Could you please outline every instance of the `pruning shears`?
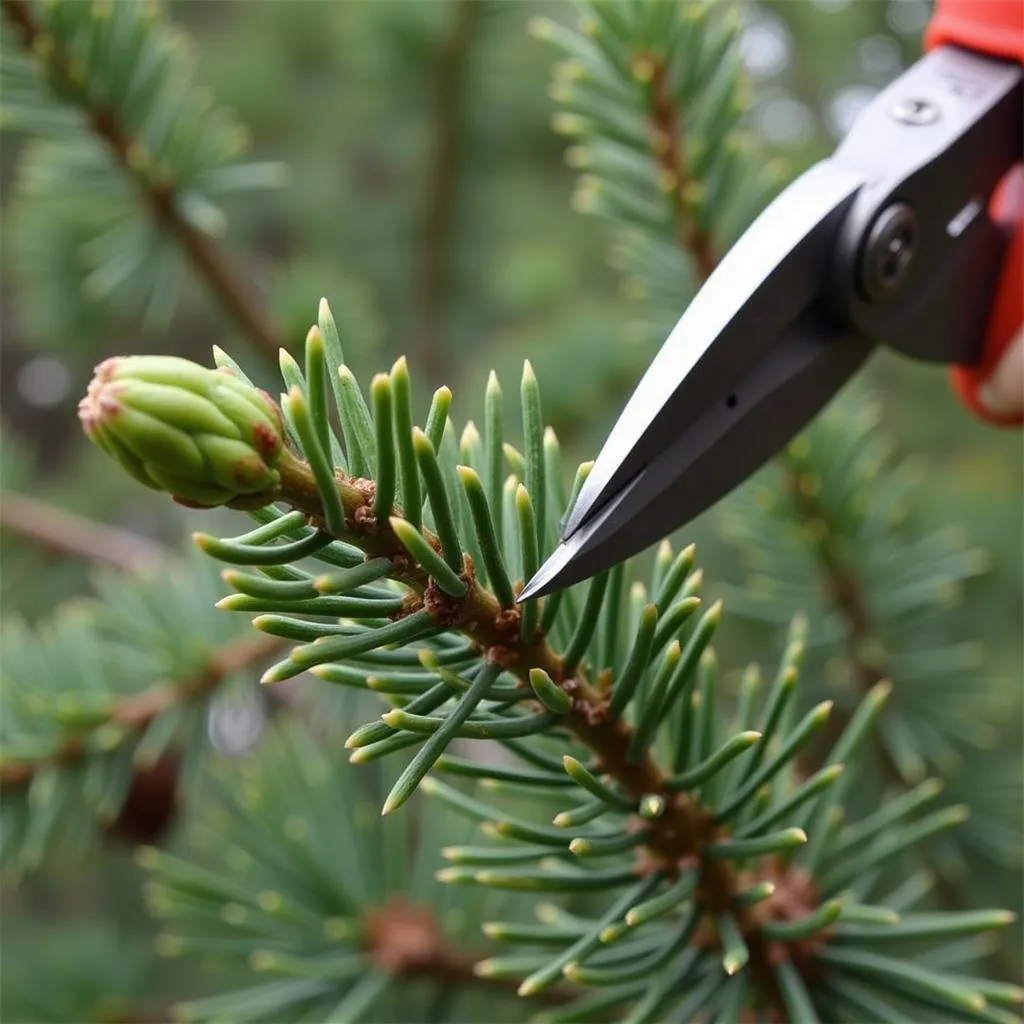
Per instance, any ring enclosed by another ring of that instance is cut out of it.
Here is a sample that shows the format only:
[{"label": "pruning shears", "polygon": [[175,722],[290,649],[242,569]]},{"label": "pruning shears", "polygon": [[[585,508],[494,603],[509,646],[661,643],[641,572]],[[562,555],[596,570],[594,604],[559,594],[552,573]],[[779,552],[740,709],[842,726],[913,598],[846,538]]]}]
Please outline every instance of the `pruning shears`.
[{"label": "pruning shears", "polygon": [[1012,421],[986,414],[976,393],[1024,320],[1024,224],[1001,222],[998,205],[1024,154],[1024,6],[1016,0],[939,0],[925,37],[926,55],[871,101],[832,155],[806,171],[771,203],[715,268],[658,353],[613,428],[563,527],[561,543],[523,590],[520,600],[557,590],[602,571],[649,546],[718,501],[770,458],[818,413],[881,344],[914,358],[950,365],[957,395],[977,415],[1000,422]]}]

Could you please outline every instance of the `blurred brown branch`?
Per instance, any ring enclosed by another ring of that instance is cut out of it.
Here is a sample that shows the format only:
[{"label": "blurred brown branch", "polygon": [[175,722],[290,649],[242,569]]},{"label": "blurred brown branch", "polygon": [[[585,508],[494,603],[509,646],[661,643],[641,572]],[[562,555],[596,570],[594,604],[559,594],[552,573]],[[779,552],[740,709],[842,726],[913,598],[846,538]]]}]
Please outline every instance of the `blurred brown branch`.
[{"label": "blurred brown branch", "polygon": [[134,533],[106,525],[63,510],[36,499],[9,491],[0,492],[0,528],[17,534],[54,553],[112,565],[123,570],[132,571],[159,563],[167,556],[167,550],[163,545]]},{"label": "blurred brown branch", "polygon": [[32,7],[26,0],[2,0],[3,11],[11,25],[18,31],[27,50],[48,63],[50,69],[62,82],[86,115],[91,130],[107,143],[124,171],[137,184],[152,215],[177,241],[189,258],[196,272],[236,324],[257,348],[276,363],[282,340],[243,282],[236,274],[210,239],[180,213],[174,185],[137,174],[133,171],[129,155],[135,143],[108,107],[92,103],[70,74],[68,55],[47,36],[36,22]]},{"label": "blurred brown branch", "polygon": [[689,252],[695,264],[698,280],[702,282],[712,273],[718,261],[710,237],[700,226],[688,206],[688,197],[693,181],[687,162],[683,136],[683,121],[684,113],[672,97],[668,80],[669,69],[663,60],[654,61],[650,86],[651,119],[655,151],[653,155],[659,167],[671,184],[673,204],[677,220],[677,236],[680,246]]},{"label": "blurred brown branch", "polygon": [[483,0],[455,0],[452,24],[436,55],[434,90],[433,140],[427,182],[418,276],[417,323],[413,326],[417,363],[433,382],[437,382],[444,376],[445,364],[442,337],[450,247],[459,179],[459,152],[462,140],[462,123],[464,86],[471,41]]}]

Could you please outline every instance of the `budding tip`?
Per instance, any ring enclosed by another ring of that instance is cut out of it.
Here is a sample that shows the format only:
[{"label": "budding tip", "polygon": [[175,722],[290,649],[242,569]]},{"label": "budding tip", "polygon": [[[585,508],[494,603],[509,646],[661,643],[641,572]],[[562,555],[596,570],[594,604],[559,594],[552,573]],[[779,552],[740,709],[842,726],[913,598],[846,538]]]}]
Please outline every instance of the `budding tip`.
[{"label": "budding tip", "polygon": [[885,702],[891,694],[893,687],[891,680],[885,679],[876,684],[871,693],[877,703],[881,704]]}]

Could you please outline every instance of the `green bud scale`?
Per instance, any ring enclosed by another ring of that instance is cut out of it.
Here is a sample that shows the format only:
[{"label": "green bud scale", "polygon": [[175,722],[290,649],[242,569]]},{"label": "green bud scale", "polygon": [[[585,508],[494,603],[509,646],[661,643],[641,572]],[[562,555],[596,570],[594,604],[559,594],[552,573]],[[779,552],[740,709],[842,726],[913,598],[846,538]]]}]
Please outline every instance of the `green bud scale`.
[{"label": "green bud scale", "polygon": [[86,395],[79,404],[79,418],[88,437],[145,486],[169,492],[179,503],[193,507],[270,503],[280,479],[276,466],[285,447],[280,413],[269,397],[224,369],[209,369],[182,358],[170,356],[111,357],[98,365]]}]

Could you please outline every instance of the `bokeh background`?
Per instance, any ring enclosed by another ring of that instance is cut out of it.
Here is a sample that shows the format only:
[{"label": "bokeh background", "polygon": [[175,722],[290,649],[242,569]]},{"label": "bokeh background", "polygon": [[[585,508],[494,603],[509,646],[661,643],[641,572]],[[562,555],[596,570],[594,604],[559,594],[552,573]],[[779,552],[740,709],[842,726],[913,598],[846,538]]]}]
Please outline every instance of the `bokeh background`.
[{"label": "bokeh background", "polygon": [[[296,352],[324,294],[352,327],[347,354],[361,376],[407,353],[423,406],[435,386],[452,385],[456,420],[479,417],[487,371],[493,367],[513,390],[523,358],[531,358],[544,391],[545,413],[572,457],[590,458],[660,340],[646,325],[643,300],[610,265],[608,225],[573,210],[573,174],[564,161],[565,140],[550,130],[555,104],[547,95],[553,53],[526,32],[529,17],[565,6],[500,0],[360,0],[356,2],[204,2],[171,2],[170,13],[193,41],[200,78],[251,132],[253,158],[288,165],[282,187],[233,200],[225,244],[233,261]],[[87,224],[88,211],[68,210],[66,233],[40,231],[39,202],[26,182],[32,147],[8,132],[2,145],[2,488],[181,549],[198,518],[140,488],[82,438],[74,407],[99,359],[124,351],[174,352],[207,361],[213,343],[228,349],[265,386],[275,381],[276,367],[234,330],[199,284],[186,279],[178,302],[162,321],[145,320],[131,307],[94,301],[83,290],[71,243],[76,224]],[[984,672],[1018,694],[1022,685],[1022,434],[991,430],[973,421],[953,399],[943,372],[882,354],[865,370],[861,384],[876,395],[896,451],[920,464],[914,507],[937,527],[958,522],[990,555],[991,571],[969,587],[960,625],[984,649]],[[918,57],[930,6],[922,0],[788,0],[741,4],[744,61],[749,78],[749,125],[789,178],[829,151],[865,102]],[[110,843],[87,859],[62,860],[4,893],[3,940],[7,951],[45,922],[111,917],[144,946],[147,928],[128,851]],[[9,524],[0,531],[3,612],[37,620],[59,602],[90,591],[89,562],[52,552]],[[685,538],[697,540],[709,584],[743,587],[745,569],[720,529],[720,508],[685,529]],[[726,629],[718,651],[727,670],[778,651],[778,637],[768,628],[737,620]],[[175,991],[184,966],[160,970],[159,988]]]}]

